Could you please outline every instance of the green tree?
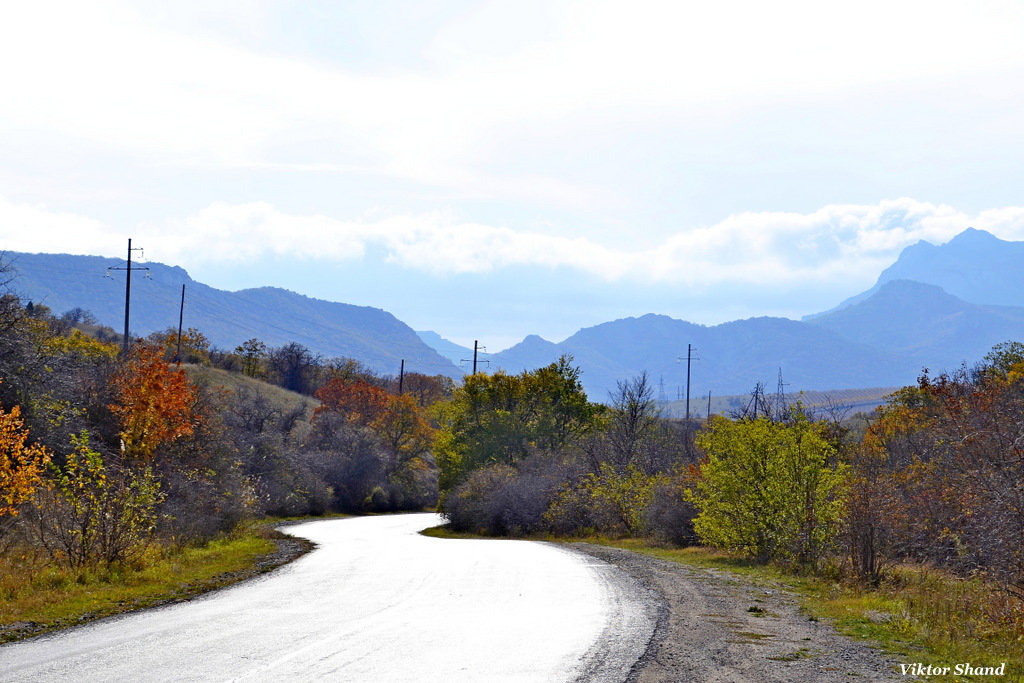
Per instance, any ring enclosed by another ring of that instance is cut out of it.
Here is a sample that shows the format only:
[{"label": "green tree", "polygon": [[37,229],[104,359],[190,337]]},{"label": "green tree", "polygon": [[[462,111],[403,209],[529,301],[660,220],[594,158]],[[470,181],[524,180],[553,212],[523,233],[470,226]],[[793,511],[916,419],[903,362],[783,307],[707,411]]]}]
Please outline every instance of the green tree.
[{"label": "green tree", "polygon": [[263,364],[267,356],[267,348],[265,344],[257,338],[251,338],[236,347],[234,352],[242,358],[243,373],[251,377],[260,377],[263,373]]},{"label": "green tree", "polygon": [[843,496],[848,467],[835,462],[835,450],[826,437],[825,424],[812,422],[797,409],[789,422],[774,422],[765,418],[735,421],[719,417],[713,418],[709,427],[697,437],[697,444],[705,454],[696,491],[690,495],[699,511],[694,523],[695,529],[704,542],[715,546],[743,551],[760,560],[778,559],[812,565],[835,540],[843,512]]},{"label": "green tree", "polygon": [[588,401],[579,380],[579,370],[571,365],[571,358],[563,356],[560,360],[537,370],[510,375],[500,371],[490,375],[478,374],[467,377],[463,385],[454,390],[452,400],[440,404],[434,415],[441,427],[434,442],[434,453],[440,470],[440,486],[442,494],[466,479],[471,471],[496,463],[514,465],[532,452],[559,452],[593,429],[600,409]]},{"label": "green tree", "polygon": [[1008,375],[1013,369],[1024,362],[1024,343],[1016,341],[1010,341],[997,344],[992,349],[983,359],[982,364],[983,368],[993,371],[1004,377]]}]

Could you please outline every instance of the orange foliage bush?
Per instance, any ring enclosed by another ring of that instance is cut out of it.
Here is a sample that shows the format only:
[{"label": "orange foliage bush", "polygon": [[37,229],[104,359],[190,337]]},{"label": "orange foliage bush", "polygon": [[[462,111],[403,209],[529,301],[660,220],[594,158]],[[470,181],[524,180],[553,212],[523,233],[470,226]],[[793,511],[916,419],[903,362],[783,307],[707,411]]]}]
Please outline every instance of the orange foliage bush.
[{"label": "orange foliage bush", "polygon": [[181,369],[172,369],[155,350],[147,346],[136,346],[129,359],[114,376],[113,384],[118,400],[109,407],[121,421],[122,429],[120,433],[125,454],[134,459],[149,460],[160,445],[193,433],[197,417],[195,410],[197,398],[196,390]]}]

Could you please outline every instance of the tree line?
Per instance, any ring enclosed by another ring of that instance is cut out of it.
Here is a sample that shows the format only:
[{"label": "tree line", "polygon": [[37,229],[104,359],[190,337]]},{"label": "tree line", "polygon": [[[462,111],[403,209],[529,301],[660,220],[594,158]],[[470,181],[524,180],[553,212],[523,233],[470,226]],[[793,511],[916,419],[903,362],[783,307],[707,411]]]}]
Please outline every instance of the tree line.
[{"label": "tree line", "polygon": [[605,534],[647,536],[676,544],[701,543],[812,571],[829,564],[864,582],[878,584],[887,568],[902,562],[926,563],[963,576],[980,576],[1024,599],[1024,343],[1010,342],[996,346],[977,366],[934,376],[925,371],[916,386],[900,389],[876,413],[848,419],[835,410],[813,416],[798,403],[700,422],[660,419],[646,375],[621,383],[605,406],[588,402],[570,358],[517,376],[502,373],[468,376],[449,401],[439,404],[434,452],[440,471],[440,508],[454,529],[489,534]]},{"label": "tree line", "polygon": [[[828,563],[867,583],[878,583],[893,564],[913,561],[992,580],[1021,599],[1024,591],[1024,344],[1000,344],[974,367],[936,375],[924,372],[916,386],[903,388],[873,415],[812,414],[797,404],[704,421],[661,418],[646,374],[620,382],[605,404],[588,400],[571,357],[525,373],[473,373],[457,385],[447,378],[409,374],[400,379],[375,375],[353,359],[323,359],[296,343],[272,349],[252,338],[230,352],[213,349],[199,330],[160,332],[138,341],[124,358],[110,335],[79,310],[59,316],[7,294],[0,302],[0,543],[24,543],[66,564],[121,561],[155,539],[178,544],[205,540],[252,516],[425,509],[436,505],[454,529],[496,535],[596,533],[647,537],[678,545],[701,543],[812,571]],[[197,368],[219,369],[261,380],[227,387],[200,378]],[[282,401],[269,384],[300,394],[300,400]]]}]

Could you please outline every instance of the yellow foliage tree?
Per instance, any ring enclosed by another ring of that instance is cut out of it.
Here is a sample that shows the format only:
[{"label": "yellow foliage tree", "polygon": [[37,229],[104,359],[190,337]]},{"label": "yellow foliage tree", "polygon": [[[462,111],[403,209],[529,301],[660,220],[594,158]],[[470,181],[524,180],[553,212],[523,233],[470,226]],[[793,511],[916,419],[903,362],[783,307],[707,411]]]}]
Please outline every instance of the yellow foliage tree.
[{"label": "yellow foliage tree", "polygon": [[27,444],[29,433],[22,420],[19,406],[14,406],[8,413],[0,405],[0,516],[16,516],[21,505],[30,499],[41,482],[42,474],[50,460],[50,453],[43,446],[36,444]]}]

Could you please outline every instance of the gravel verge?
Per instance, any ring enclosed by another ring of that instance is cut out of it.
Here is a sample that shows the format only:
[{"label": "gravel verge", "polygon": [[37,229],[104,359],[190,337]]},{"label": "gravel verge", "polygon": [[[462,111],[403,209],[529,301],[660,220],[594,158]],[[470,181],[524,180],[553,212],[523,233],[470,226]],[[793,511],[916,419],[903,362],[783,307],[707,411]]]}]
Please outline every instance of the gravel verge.
[{"label": "gravel verge", "polygon": [[738,576],[719,570],[689,566],[616,548],[575,542],[569,546],[620,568],[664,600],[653,637],[627,679],[630,683],[662,683],[666,681],[780,681],[802,683],[860,680],[878,681],[902,680],[897,663],[866,645],[842,636],[830,624],[812,619],[800,610],[796,596],[786,591],[757,586]]}]

